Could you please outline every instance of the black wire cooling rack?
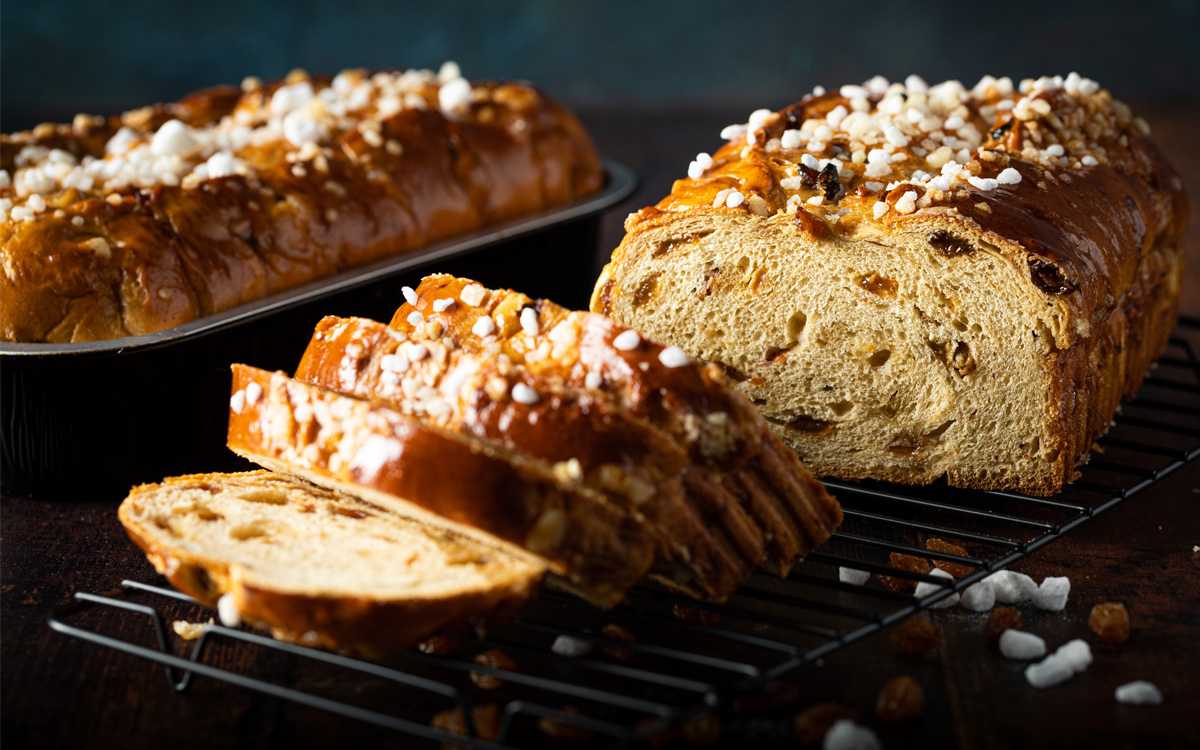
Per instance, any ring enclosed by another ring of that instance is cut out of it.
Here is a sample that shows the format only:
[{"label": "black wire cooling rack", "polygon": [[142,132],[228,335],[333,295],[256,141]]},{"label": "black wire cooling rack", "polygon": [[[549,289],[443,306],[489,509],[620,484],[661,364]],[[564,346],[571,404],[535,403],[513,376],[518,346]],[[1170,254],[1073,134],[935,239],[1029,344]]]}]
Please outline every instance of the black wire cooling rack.
[{"label": "black wire cooling rack", "polygon": [[[842,504],[846,521],[830,540],[783,579],[756,573],[725,605],[707,605],[652,587],[637,588],[620,607],[603,613],[572,597],[544,591],[520,620],[486,635],[453,634],[457,647],[445,656],[412,650],[378,664],[277,641],[252,632],[214,625],[192,643],[169,635],[167,626],[173,619],[204,620],[213,614],[159,580],[151,583],[127,581],[105,594],[80,593],[49,616],[49,625],[58,632],[163,664],[171,687],[183,693],[196,676],[215,679],[398,732],[403,736],[473,748],[517,747],[551,722],[587,733],[597,746],[619,746],[645,739],[742,696],[765,690],[771,681],[884,628],[1010,564],[1129,497],[1139,493],[1200,455],[1200,319],[1186,318],[1134,401],[1124,405],[1077,481],[1052,498],[934,486],[914,489],[879,483],[827,483]],[[206,655],[228,647],[261,649],[291,663],[290,669],[245,674],[206,663]],[[840,581],[839,567],[932,583],[942,588],[924,599],[883,587],[875,577],[862,587]],[[954,581],[890,567],[891,554],[905,554],[970,566],[974,572]],[[114,617],[144,617],[149,627],[142,644],[110,635]],[[518,664],[516,672],[476,665],[474,655],[489,649],[500,649]],[[431,727],[436,714],[458,708],[465,737]],[[923,544],[933,537],[964,547],[966,556],[930,551]],[[495,692],[477,689],[469,672],[501,678],[505,684]],[[593,651],[581,656],[561,656],[553,647],[559,637]],[[496,721],[477,728],[472,707],[494,704]],[[630,643],[605,626],[617,624],[636,639]]]}]

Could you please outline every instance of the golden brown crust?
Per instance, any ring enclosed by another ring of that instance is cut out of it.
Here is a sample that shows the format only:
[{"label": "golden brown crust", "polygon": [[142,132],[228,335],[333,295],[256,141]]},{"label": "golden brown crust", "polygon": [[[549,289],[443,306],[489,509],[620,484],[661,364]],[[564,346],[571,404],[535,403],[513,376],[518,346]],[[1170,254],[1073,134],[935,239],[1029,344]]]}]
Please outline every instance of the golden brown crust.
[{"label": "golden brown crust", "polygon": [[[668,367],[663,361],[665,346],[639,337],[634,348],[620,349],[612,342],[627,329],[600,315],[568,311],[544,299],[536,301],[510,290],[490,290],[477,306],[464,303],[464,288],[477,285],[467,280],[439,274],[425,278],[416,291],[416,305],[405,304],[395,314],[391,326],[411,331],[408,318],[414,311],[439,324],[464,346],[494,347],[514,361],[524,361],[527,371],[538,377],[594,393],[672,436],[688,452],[691,462],[685,481],[689,501],[698,512],[714,514],[710,527],[721,530],[723,546],[744,552],[758,550],[759,559],[749,559],[782,576],[795,560],[823,541],[842,520],[838,505],[799,462],[783,463],[768,458],[791,453],[769,430],[753,406],[729,386],[720,370],[691,361]],[[497,328],[495,341],[487,344],[471,331],[483,315],[492,318]],[[522,336],[519,314],[529,306],[538,313],[539,334]],[[808,534],[799,529],[814,521],[823,532]],[[434,302],[452,300],[450,308],[437,310]],[[704,496],[694,496],[703,487]]]},{"label": "golden brown crust", "polygon": [[[421,520],[448,523],[463,533],[484,532],[549,562],[552,570],[567,580],[580,594],[599,606],[614,606],[649,570],[655,551],[655,538],[643,523],[608,503],[604,498],[566,478],[557,476],[541,462],[517,456],[497,445],[434,427],[389,409],[293,380],[282,374],[234,364],[228,442],[230,449],[269,469],[282,471],[361,496],[405,515],[425,512]],[[249,395],[258,388],[261,398]]]},{"label": "golden brown crust", "polygon": [[[0,136],[0,168],[7,170],[12,186],[0,188],[0,199],[11,202],[0,224],[0,340],[27,342],[86,341],[142,334],[166,328],[362,264],[595,192],[602,185],[602,169],[589,139],[575,117],[530,86],[506,83],[478,83],[448,114],[438,109],[442,84],[433,75],[348,72],[338,77],[343,111],[328,113],[322,104],[311,104],[314,135],[289,127],[286,116],[272,113],[273,96],[285,83],[243,92],[215,89],[106,120],[79,117],[73,125],[41,126],[34,131]],[[148,143],[170,119],[188,124],[197,144],[153,161]],[[293,76],[286,86],[311,85],[315,101],[336,88],[330,80]],[[144,159],[109,178],[95,168],[145,153]],[[132,138],[132,150],[106,156],[105,147],[121,130]],[[212,155],[231,155],[224,176],[206,177]],[[370,96],[354,100],[353,87],[366,85]],[[236,127],[264,135],[245,136]]]},{"label": "golden brown crust", "polygon": [[[1111,309],[1133,285],[1141,255],[1154,247],[1176,245],[1188,224],[1188,207],[1182,179],[1148,138],[1149,127],[1103,89],[1072,92],[1047,79],[1026,83],[1024,96],[993,81],[953,93],[953,110],[937,109],[938,96],[905,92],[910,107],[927,98],[925,113],[943,123],[956,116],[964,122],[960,143],[967,143],[972,134],[987,134],[970,141],[980,143],[943,190],[922,175],[938,175],[946,166],[939,140],[930,138],[916,125],[905,146],[889,151],[894,162],[886,173],[873,177],[867,164],[854,160],[855,137],[834,127],[831,141],[823,151],[781,147],[781,135],[806,123],[823,121],[836,108],[852,109],[854,97],[835,92],[805,99],[761,120],[754,145],[736,137],[712,155],[713,166],[696,179],[679,180],[658,206],[633,214],[625,226],[630,236],[642,230],[641,224],[668,221],[673,212],[713,209],[714,198],[725,189],[738,190],[746,199],[740,206],[715,209],[755,213],[755,196],[764,202],[763,215],[793,211],[802,225],[836,233],[858,221],[875,221],[901,229],[934,214],[969,228],[979,227],[1029,270],[1030,280],[1047,295],[1067,303],[1085,323]],[[839,158],[838,193],[814,207],[807,200],[827,194],[821,182],[805,175],[801,157]],[[977,188],[969,179],[995,180],[1007,168],[1019,172],[1021,181]],[[867,95],[877,127],[885,126],[878,108],[887,104],[881,92]],[[917,194],[915,209],[903,213],[895,206],[910,189]],[[860,152],[886,144],[877,132],[878,144],[861,135]],[[1015,108],[997,109],[999,102],[1020,99]],[[877,218],[873,208],[884,201],[890,209]],[[797,196],[802,205],[787,207],[789,196]],[[1019,111],[1025,102],[1047,106]]]},{"label": "golden brown crust", "polygon": [[[633,513],[644,514],[659,537],[659,550],[652,576],[693,596],[724,600],[742,582],[744,565],[721,546],[703,520],[684,502],[682,477],[688,456],[674,440],[646,422],[633,418],[598,395],[533,378],[506,356],[475,355],[455,339],[430,338],[421,327],[410,329],[407,335],[376,321],[327,317],[318,324],[295,375],[296,379],[416,415],[437,426],[496,442],[514,451],[541,459],[568,473],[577,472],[581,481]],[[510,395],[518,383],[538,394],[536,403],[519,403]],[[419,345],[427,352],[420,360],[410,360],[405,353]],[[403,374],[397,372],[396,359],[403,360]],[[438,393],[421,392],[426,386]]]},{"label": "golden brown crust", "polygon": [[[235,486],[239,488],[295,488],[301,481],[264,471],[228,475],[206,474],[171,477],[158,484],[136,486],[118,510],[120,519],[129,537],[176,588],[212,608],[223,594],[232,594],[242,619],[271,631],[276,638],[307,645],[377,656],[409,647],[431,635],[465,623],[496,624],[515,618],[536,589],[539,577],[522,568],[498,569],[487,587],[394,599],[372,597],[299,594],[249,582],[232,569],[227,560],[189,553],[181,547],[159,541],[160,535],[149,532],[134,509],[144,499],[158,493],[199,488],[215,492]],[[315,504],[338,497],[336,493],[310,484],[305,489]],[[470,544],[468,540],[459,538],[453,544]]]}]

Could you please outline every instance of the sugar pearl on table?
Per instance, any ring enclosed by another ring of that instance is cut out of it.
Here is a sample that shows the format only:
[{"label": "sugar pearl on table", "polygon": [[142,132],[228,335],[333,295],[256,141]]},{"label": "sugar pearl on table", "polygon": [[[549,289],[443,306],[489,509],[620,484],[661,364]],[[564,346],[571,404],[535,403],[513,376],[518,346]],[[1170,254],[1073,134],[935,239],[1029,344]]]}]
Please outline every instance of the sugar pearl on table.
[{"label": "sugar pearl on table", "polygon": [[552,652],[560,656],[569,657],[574,658],[584,656],[591,652],[593,648],[593,644],[586,640],[564,634],[557,637],[551,647]]},{"label": "sugar pearl on table", "polygon": [[823,750],[882,750],[882,745],[878,738],[872,730],[847,719],[843,719],[834,723],[826,733],[822,745]]},{"label": "sugar pearl on table", "polygon": [[[921,581],[917,584],[915,595],[918,598],[924,598],[942,590],[944,587],[934,583]],[[953,606],[959,602],[960,598],[960,594],[956,592],[947,597],[929,605],[933,609],[947,608]],[[935,567],[928,575],[936,577],[949,579],[951,581],[955,580],[953,576],[940,568]]]},{"label": "sugar pearl on table", "polygon": [[870,572],[846,567],[839,567],[839,581],[857,586],[862,586],[869,580],[871,576]]},{"label": "sugar pearl on table", "polygon": [[990,580],[984,579],[972,585],[961,593],[960,606],[970,610],[980,612],[991,610],[995,604],[995,593],[993,584]]},{"label": "sugar pearl on table", "polygon": [[1046,645],[1044,639],[1034,634],[1014,629],[1007,629],[1002,634],[999,641],[999,647],[1002,654],[1007,658],[1025,660],[1040,658],[1046,655]]},{"label": "sugar pearl on table", "polygon": [[1004,604],[1014,604],[1030,600],[1038,588],[1034,580],[1027,575],[1008,570],[1004,570],[993,574],[987,578],[994,584],[995,601]]},{"label": "sugar pearl on table", "polygon": [[1161,705],[1163,701],[1163,696],[1160,690],[1152,683],[1142,680],[1137,680],[1117,687],[1115,691],[1115,697],[1118,702],[1133,705]]},{"label": "sugar pearl on table", "polygon": [[614,338],[612,343],[615,348],[622,351],[631,351],[637,348],[641,342],[640,336],[635,330],[626,330]]},{"label": "sugar pearl on table", "polygon": [[1053,655],[1063,660],[1072,670],[1073,674],[1079,674],[1085,671],[1093,660],[1090,644],[1081,639],[1075,639],[1059,647]]},{"label": "sugar pearl on table", "polygon": [[1046,577],[1033,595],[1033,604],[1040,609],[1052,611],[1063,611],[1068,599],[1070,590],[1069,578],[1064,577]]},{"label": "sugar pearl on table", "polygon": [[1075,674],[1067,661],[1056,654],[1048,657],[1041,662],[1028,666],[1025,670],[1025,675],[1028,683],[1032,686],[1040,689],[1055,686],[1071,678]]}]

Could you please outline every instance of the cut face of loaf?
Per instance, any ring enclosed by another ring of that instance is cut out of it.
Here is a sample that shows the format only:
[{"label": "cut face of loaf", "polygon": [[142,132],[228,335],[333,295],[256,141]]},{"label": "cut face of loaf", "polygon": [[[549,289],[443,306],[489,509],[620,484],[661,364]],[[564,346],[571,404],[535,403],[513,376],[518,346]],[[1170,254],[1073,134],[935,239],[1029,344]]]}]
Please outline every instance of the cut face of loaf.
[{"label": "cut face of loaf", "polygon": [[[817,475],[923,484],[945,476],[951,485],[1050,494],[1072,479],[1077,461],[1107,427],[1122,396],[1131,397],[1173,329],[1183,267],[1178,241],[1188,218],[1180,182],[1121,104],[1079,78],[1028,82],[1025,104],[1010,113],[996,103],[1012,93],[1011,81],[984,80],[973,93],[950,83],[926,89],[846,87],[842,92],[805,100],[779,113],[759,112],[715,156],[702,155],[665,200],[628,218],[625,237],[596,285],[591,308],[724,367],[782,437]],[[968,150],[941,149],[930,132],[953,129]]]},{"label": "cut face of loaf", "polygon": [[751,568],[717,542],[717,536],[685,502],[681,478],[688,456],[668,435],[589,392],[543,382],[506,356],[478,355],[451,339],[432,338],[421,325],[408,334],[372,320],[327,317],[319,323],[294,377],[298,380],[379,403],[438,427],[496,442],[511,450],[542,460],[609,498],[632,514],[645,517],[658,536],[659,550],[652,574],[659,581],[697,597],[725,599],[740,583]]},{"label": "cut face of loaf", "polygon": [[462,349],[509,357],[546,388],[566,387],[601,398],[671,436],[691,458],[683,478],[687,502],[726,538],[723,543],[741,552],[750,566],[759,562],[773,572],[784,575],[794,561],[825,540],[842,519],[837,504],[773,434],[750,404],[726,384],[723,374],[593,313],[569,311],[546,300],[534,300],[511,290],[487,290],[473,281],[437,274],[424,279],[412,299],[398,310],[390,325],[411,334],[420,326],[436,325]]},{"label": "cut face of loaf", "polygon": [[304,644],[377,655],[407,647],[432,634],[466,621],[485,622],[516,614],[536,588],[545,570],[544,565],[446,529],[421,524],[353,497],[318,487],[292,477],[260,471],[237,474],[205,474],[169,478],[162,483],[136,487],[120,507],[119,516],[129,535],[173,585],[210,607],[227,595],[241,619],[271,630],[277,638]]},{"label": "cut face of loaf", "polygon": [[561,579],[558,583],[600,607],[614,606],[647,573],[655,554],[655,538],[642,521],[608,502],[604,496],[581,486],[568,474],[532,457],[518,455],[496,444],[432,426],[387,408],[244,365],[234,365],[228,445],[233,451],[266,468],[296,475],[323,486],[353,494],[391,511],[499,546],[536,564],[544,564]]}]

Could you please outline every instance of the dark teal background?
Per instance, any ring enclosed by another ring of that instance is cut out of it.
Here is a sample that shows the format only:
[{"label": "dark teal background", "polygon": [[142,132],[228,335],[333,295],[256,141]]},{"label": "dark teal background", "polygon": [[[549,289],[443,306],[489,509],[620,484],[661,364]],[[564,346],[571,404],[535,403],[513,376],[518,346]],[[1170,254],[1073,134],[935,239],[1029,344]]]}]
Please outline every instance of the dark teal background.
[{"label": "dark teal background", "polygon": [[276,78],[294,67],[329,73],[345,67],[435,67],[446,59],[457,59],[468,77],[530,78],[574,107],[721,105],[783,107],[817,84],[857,83],[878,72],[895,79],[914,71],[933,81],[955,76],[971,86],[983,73],[1019,77],[1080,71],[1123,97],[1140,101],[1200,96],[1200,8],[1195,0],[1164,2],[976,2],[929,0],[920,3],[648,2],[344,2],[203,2],[5,0],[0,8],[0,114],[5,132],[81,112],[108,113],[154,101],[170,100],[204,85],[239,81],[247,74]]}]

